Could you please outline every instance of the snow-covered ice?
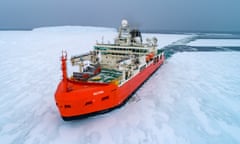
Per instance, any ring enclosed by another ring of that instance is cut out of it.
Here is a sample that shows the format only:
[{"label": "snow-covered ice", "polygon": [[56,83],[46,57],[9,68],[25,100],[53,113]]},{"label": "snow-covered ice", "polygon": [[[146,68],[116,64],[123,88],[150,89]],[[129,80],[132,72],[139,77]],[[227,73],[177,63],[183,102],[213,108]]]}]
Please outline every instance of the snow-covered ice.
[{"label": "snow-covered ice", "polygon": [[[30,144],[35,143],[44,144],[48,143],[52,144],[67,143],[85,144],[90,143],[98,144],[113,143],[119,144],[128,143],[147,143],[155,144],[164,143],[174,144],[179,143],[183,144],[196,143],[240,143],[240,139],[239,135],[240,131],[240,74],[240,52],[186,52],[174,54],[135,94],[126,105],[109,113],[86,119],[68,122],[64,122],[60,117],[55,104],[54,95],[57,85],[61,78],[60,63],[60,56],[63,49],[68,51],[68,55],[79,54],[89,51],[97,40],[101,42],[103,36],[105,41],[112,41],[116,34],[116,30],[104,28],[97,28],[73,27],[60,27],[58,28],[52,28],[36,29],[32,31],[0,31],[0,95],[0,137],[1,143],[21,143]],[[146,34],[158,37],[160,46],[165,46],[184,38],[189,37],[189,35]]]},{"label": "snow-covered ice", "polygon": [[212,47],[210,46],[217,47],[225,46],[232,47],[240,47],[240,39],[198,39],[194,41],[193,41],[187,44],[190,46],[205,46]]}]

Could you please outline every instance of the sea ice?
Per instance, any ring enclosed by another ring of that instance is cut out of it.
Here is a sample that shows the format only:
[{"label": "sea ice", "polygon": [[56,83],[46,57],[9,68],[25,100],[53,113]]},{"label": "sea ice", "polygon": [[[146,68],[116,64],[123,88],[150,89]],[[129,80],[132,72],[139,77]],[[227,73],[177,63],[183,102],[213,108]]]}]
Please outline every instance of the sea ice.
[{"label": "sea ice", "polygon": [[[183,144],[194,143],[224,143],[240,143],[240,139],[238,135],[240,132],[240,106],[239,108],[240,100],[240,52],[186,52],[174,54],[135,94],[131,100],[124,106],[111,112],[86,119],[68,122],[65,122],[61,119],[55,104],[54,95],[57,85],[61,79],[60,60],[61,50],[68,50],[68,56],[79,54],[89,51],[97,40],[101,40],[104,35],[104,41],[111,41],[117,33],[112,29],[91,29],[83,30],[84,28],[59,27],[53,28],[36,29],[32,31],[0,31],[0,46],[1,50],[0,63],[0,114],[0,137],[1,143],[27,143],[51,144],[70,143],[92,143],[97,144],[114,143],[118,144],[125,143],[147,143],[152,144],[167,143],[172,144],[179,143]],[[150,36],[158,37],[160,48],[185,38],[190,36],[188,35],[154,34],[146,34]]]}]

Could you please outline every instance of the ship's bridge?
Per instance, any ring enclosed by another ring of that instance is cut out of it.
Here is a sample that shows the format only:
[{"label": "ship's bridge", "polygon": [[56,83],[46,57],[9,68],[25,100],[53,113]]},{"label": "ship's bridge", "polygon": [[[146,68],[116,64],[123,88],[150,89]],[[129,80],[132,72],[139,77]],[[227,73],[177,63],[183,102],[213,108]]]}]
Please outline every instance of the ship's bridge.
[{"label": "ship's bridge", "polygon": [[123,47],[115,45],[105,44],[98,44],[93,48],[97,51],[104,55],[110,54],[111,55],[122,56],[135,55],[140,56],[145,55],[150,52],[148,47],[136,47],[132,46],[127,47],[125,46]]}]

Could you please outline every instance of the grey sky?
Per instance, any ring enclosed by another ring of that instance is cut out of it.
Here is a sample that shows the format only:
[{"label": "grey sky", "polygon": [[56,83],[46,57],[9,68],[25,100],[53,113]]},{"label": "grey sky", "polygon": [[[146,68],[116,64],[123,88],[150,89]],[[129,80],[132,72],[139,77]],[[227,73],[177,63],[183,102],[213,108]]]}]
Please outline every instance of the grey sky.
[{"label": "grey sky", "polygon": [[71,25],[105,26],[108,27],[117,27],[122,19],[125,18],[136,27],[149,31],[161,31],[159,30],[172,31],[225,31],[240,32],[240,0],[120,0],[45,0],[0,0],[0,29],[30,29],[35,27],[48,26]]}]

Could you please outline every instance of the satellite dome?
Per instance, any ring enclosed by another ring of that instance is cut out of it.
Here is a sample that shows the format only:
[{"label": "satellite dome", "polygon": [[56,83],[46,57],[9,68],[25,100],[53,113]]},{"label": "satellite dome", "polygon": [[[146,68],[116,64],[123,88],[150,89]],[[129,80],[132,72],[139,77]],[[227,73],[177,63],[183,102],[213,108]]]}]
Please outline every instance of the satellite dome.
[{"label": "satellite dome", "polygon": [[128,26],[128,21],[124,19],[123,19],[121,23],[122,25],[122,27],[124,27]]}]

